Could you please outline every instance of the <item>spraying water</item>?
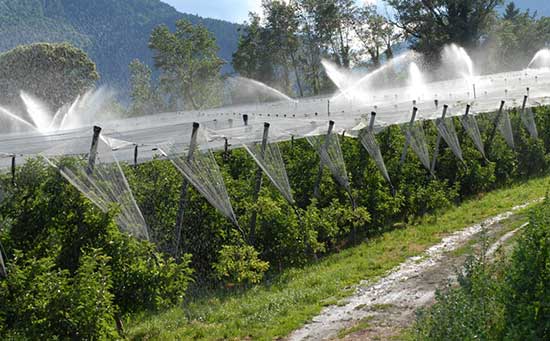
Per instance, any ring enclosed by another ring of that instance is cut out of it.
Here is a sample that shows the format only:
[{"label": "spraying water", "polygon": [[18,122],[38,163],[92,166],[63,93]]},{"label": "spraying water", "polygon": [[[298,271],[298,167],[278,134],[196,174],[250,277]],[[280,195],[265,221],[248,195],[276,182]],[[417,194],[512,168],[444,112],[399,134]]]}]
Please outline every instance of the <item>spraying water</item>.
[{"label": "spraying water", "polygon": [[475,76],[474,64],[471,58],[464,48],[459,46],[455,44],[451,44],[444,47],[442,54],[442,62],[444,66],[448,67],[448,70],[453,72],[462,77],[466,79],[473,79]]},{"label": "spraying water", "polygon": [[538,51],[533,58],[529,64],[527,68],[530,69],[539,69],[543,68],[546,69],[550,68],[550,49],[541,49],[543,50]]},{"label": "spraying water", "polygon": [[338,89],[342,89],[347,88],[351,84],[355,82],[353,75],[347,70],[339,68],[337,65],[327,60],[322,59],[321,63],[324,68],[327,75],[330,79],[337,87]]},{"label": "spraying water", "polygon": [[8,110],[2,107],[0,107],[0,115],[1,115],[8,118],[12,120],[23,124],[23,125],[36,131],[37,129],[33,124],[18,116],[14,114]]},{"label": "spraying water", "polygon": [[50,110],[46,104],[33,96],[21,90],[20,94],[21,100],[22,100],[29,115],[34,123],[34,125],[39,132],[48,132],[52,118]]},{"label": "spraying water", "polygon": [[423,75],[418,66],[414,61],[409,66],[409,92],[411,95],[413,100],[420,100],[427,91],[426,87],[426,83]]},{"label": "spraying water", "polygon": [[368,93],[373,85],[369,83],[376,77],[395,68],[400,63],[416,58],[418,55],[413,51],[409,51],[389,61],[379,68],[355,81],[349,82],[343,87],[338,86],[337,81],[345,77],[341,75],[343,71],[334,68],[327,70],[327,74],[332,81],[339,87],[340,92],[331,98],[331,102],[341,98],[343,96],[347,98],[364,98],[364,95]]},{"label": "spraying water", "polygon": [[262,94],[279,100],[283,100],[291,102],[295,102],[297,101],[278,90],[271,87],[265,84],[255,80],[243,77],[238,76],[230,79],[233,83],[238,92],[250,92],[258,96]]}]

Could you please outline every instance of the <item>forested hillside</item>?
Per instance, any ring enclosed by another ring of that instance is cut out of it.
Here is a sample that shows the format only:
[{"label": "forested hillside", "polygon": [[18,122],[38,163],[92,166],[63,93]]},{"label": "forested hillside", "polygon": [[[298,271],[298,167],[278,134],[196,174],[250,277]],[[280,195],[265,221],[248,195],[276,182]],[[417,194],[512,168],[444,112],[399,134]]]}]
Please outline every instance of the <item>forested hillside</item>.
[{"label": "forested hillside", "polygon": [[85,50],[96,63],[101,77],[101,82],[111,84],[123,91],[128,90],[128,65],[135,57],[152,65],[152,54],[148,47],[148,39],[153,28],[160,24],[166,24],[172,27],[177,19],[185,18],[195,24],[201,23],[214,33],[220,49],[219,56],[228,62],[224,69],[229,72],[231,56],[238,44],[238,25],[219,20],[206,19],[193,15],[179,13],[172,7],[157,0],[0,0],[0,52],[11,49],[18,45],[36,42],[69,42]]}]

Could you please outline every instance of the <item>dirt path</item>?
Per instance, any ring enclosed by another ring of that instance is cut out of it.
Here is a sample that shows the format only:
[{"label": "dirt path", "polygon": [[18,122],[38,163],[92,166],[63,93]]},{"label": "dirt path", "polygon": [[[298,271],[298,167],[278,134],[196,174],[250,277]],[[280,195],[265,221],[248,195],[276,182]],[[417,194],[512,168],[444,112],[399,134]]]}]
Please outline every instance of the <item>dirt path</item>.
[{"label": "dirt path", "polygon": [[[414,319],[416,310],[433,302],[436,289],[444,285],[455,277],[456,271],[464,262],[466,255],[454,255],[450,252],[456,250],[475,239],[484,228],[489,236],[497,234],[503,228],[501,222],[509,218],[517,211],[528,206],[530,203],[515,207],[510,211],[488,219],[479,224],[468,227],[445,238],[439,243],[429,248],[422,256],[412,257],[393,270],[386,276],[373,283],[364,282],[359,285],[355,294],[347,299],[344,305],[332,306],[326,308],[309,323],[294,332],[289,336],[288,340],[323,340],[336,338],[339,332],[354,326],[359,326],[363,325],[362,330],[349,335],[345,339],[362,340],[368,340],[373,339],[386,340],[398,334],[401,329],[409,325]],[[502,236],[491,248],[492,252],[500,245],[513,236],[517,229]]]}]

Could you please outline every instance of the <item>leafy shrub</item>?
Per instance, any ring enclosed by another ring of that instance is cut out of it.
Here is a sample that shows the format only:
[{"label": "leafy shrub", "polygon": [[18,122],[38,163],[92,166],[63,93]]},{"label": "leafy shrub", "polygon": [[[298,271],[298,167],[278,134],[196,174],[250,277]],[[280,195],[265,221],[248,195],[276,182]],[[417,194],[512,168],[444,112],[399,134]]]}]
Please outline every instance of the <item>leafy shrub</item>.
[{"label": "leafy shrub", "polygon": [[547,199],[544,205],[532,212],[530,222],[523,232],[513,253],[508,271],[506,271],[503,301],[506,309],[505,320],[506,326],[505,339],[524,340],[531,339],[546,340],[550,339],[550,203]]},{"label": "leafy shrub", "polygon": [[213,267],[219,279],[228,280],[232,283],[240,285],[247,284],[257,284],[263,279],[264,273],[269,269],[269,263],[259,259],[259,254],[252,246],[246,245],[224,245],[219,252],[219,257],[218,262],[213,265]]},{"label": "leafy shrub", "polygon": [[3,187],[11,200],[4,200],[0,206],[0,216],[3,221],[2,242],[9,256],[7,260],[8,276],[6,280],[0,281],[2,306],[0,315],[7,327],[6,333],[15,333],[26,338],[36,339],[55,338],[109,338],[115,329],[115,319],[132,312],[163,308],[182,302],[190,277],[189,256],[185,256],[179,264],[159,253],[152,244],[140,241],[121,233],[112,219],[117,210],[104,214],[52,169],[39,160],[31,160],[18,169],[15,188],[6,177],[1,179]]},{"label": "leafy shrub", "polygon": [[93,250],[81,257],[81,264],[74,277],[70,275],[69,271],[56,268],[55,261],[51,257],[23,260],[22,252],[17,252],[15,260],[10,267],[10,274],[5,281],[0,282],[0,296],[4,305],[1,314],[3,319],[11,333],[25,338],[36,339],[70,338],[75,339],[110,338],[116,337],[116,332],[113,315],[110,270],[108,264],[109,258],[101,254],[100,250]]},{"label": "leafy shrub", "polygon": [[522,233],[514,249],[510,261],[503,260],[493,264],[488,264],[483,254],[477,257],[470,257],[465,264],[464,272],[459,272],[457,287],[450,286],[437,293],[435,305],[419,312],[415,328],[414,338],[420,340],[470,340],[474,339],[493,340],[546,340],[550,338],[550,246],[550,202],[548,198],[543,205],[532,212],[529,224]]}]

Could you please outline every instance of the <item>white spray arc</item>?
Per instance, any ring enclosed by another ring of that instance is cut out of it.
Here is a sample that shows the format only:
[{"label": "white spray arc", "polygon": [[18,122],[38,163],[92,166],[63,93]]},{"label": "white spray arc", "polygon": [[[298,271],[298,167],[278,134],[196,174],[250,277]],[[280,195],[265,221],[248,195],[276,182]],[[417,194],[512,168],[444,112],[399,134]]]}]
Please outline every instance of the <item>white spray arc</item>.
[{"label": "white spray arc", "polygon": [[409,93],[412,100],[418,101],[422,100],[427,93],[425,78],[417,64],[413,61],[409,66]]},{"label": "white spray arc", "polygon": [[102,87],[103,88],[89,90],[81,96],[80,95],[71,103],[65,105],[60,108],[54,113],[44,101],[25,91],[20,91],[20,97],[30,121],[16,114],[5,108],[0,107],[0,116],[7,118],[19,124],[26,130],[36,131],[44,134],[64,130],[73,129],[88,125],[94,124],[114,96],[114,92]]},{"label": "white spray arc", "polygon": [[528,65],[527,69],[550,69],[550,49],[540,49],[535,55]]}]

